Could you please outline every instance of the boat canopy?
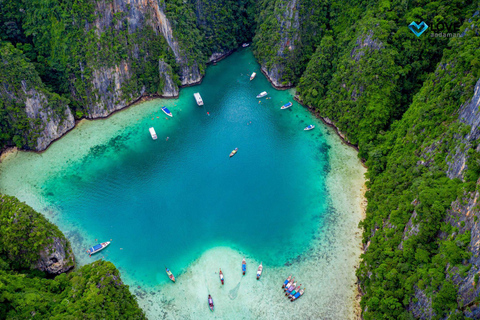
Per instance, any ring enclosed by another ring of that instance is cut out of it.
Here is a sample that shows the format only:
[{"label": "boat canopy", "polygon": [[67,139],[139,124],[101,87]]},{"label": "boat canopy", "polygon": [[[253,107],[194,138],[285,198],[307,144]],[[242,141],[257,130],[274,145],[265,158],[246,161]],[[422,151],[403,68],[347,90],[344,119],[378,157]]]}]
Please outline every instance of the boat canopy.
[{"label": "boat canopy", "polygon": [[169,109],[166,107],[162,107],[162,111],[163,109],[166,113],[170,113]]},{"label": "boat canopy", "polygon": [[93,251],[96,251],[102,248],[102,245],[100,244],[98,244],[96,245],[91,248],[90,249],[91,253]]}]

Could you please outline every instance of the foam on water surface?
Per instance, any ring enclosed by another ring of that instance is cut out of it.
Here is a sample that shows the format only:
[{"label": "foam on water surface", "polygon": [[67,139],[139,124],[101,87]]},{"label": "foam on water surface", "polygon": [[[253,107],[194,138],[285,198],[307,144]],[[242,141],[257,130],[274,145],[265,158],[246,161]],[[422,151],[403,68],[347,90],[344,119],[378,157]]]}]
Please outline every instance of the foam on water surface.
[{"label": "foam on water surface", "polygon": [[[294,101],[291,109],[280,110],[281,106],[292,99],[293,91],[275,91],[261,75],[250,83],[249,76],[254,70],[260,75],[259,68],[250,52],[244,50],[208,69],[202,85],[182,90],[180,99],[151,101],[136,105],[103,120],[84,121],[42,154],[19,152],[8,155],[0,166],[0,192],[17,196],[56,223],[71,241],[79,266],[101,258],[113,261],[150,318],[203,319],[208,316],[225,319],[281,319],[293,315],[303,318],[344,319],[355,318],[355,266],[359,260],[361,239],[358,224],[362,217],[364,171],[353,149],[343,144],[333,132]],[[307,289],[303,297],[292,303],[283,294],[281,285],[288,274],[294,274]],[[84,251],[91,245],[112,239],[112,245],[90,258]],[[202,109],[196,105],[192,92],[201,92],[205,105]],[[177,284],[170,283],[163,267],[168,266],[177,278]],[[256,269],[262,260],[264,272],[260,281],[255,280]],[[241,261],[244,255],[247,259],[247,276],[241,277]],[[209,292],[216,303],[213,314],[208,308],[207,298]],[[272,99],[255,99],[256,94],[266,89]],[[147,131],[153,125],[159,138],[154,142]],[[168,119],[160,109],[165,104],[174,115]],[[225,285],[221,286],[218,276],[219,267],[225,273]],[[316,130],[304,132],[303,127],[315,123]],[[227,156],[237,146],[239,151],[231,160]]]}]

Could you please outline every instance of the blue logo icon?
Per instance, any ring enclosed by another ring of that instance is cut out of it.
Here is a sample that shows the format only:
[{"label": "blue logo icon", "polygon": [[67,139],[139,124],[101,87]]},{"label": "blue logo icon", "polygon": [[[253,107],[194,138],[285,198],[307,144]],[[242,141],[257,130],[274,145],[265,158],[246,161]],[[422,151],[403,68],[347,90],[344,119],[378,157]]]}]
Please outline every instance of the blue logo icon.
[{"label": "blue logo icon", "polygon": [[408,26],[411,31],[418,37],[426,31],[428,27],[428,25],[424,22],[423,21],[419,24],[418,24],[414,21]]}]

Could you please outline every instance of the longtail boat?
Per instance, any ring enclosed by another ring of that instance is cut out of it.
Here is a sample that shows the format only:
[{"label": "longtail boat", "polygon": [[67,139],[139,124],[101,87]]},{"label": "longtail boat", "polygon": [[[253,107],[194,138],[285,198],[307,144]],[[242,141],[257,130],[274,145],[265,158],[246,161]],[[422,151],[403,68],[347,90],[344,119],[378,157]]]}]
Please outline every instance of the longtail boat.
[{"label": "longtail boat", "polygon": [[291,293],[290,292],[294,290],[296,286],[296,282],[294,282],[285,292],[285,296],[287,296]]},{"label": "longtail boat", "polygon": [[219,275],[221,283],[222,283],[223,286],[224,284],[224,280],[223,271],[222,273],[221,268],[219,274]]},{"label": "longtail boat", "polygon": [[298,286],[289,293],[288,298],[290,298],[296,294],[300,288],[301,286],[301,284]]},{"label": "longtail boat", "polygon": [[292,275],[288,275],[290,276],[285,280],[283,286],[282,284],[282,288],[283,288],[288,284],[291,279]]},{"label": "longtail boat", "polygon": [[171,281],[175,282],[175,278],[171,271],[167,268],[165,268],[167,274]]},{"label": "longtail boat", "polygon": [[246,272],[246,262],[245,258],[243,258],[242,263],[242,270],[244,276]]},{"label": "longtail boat", "polygon": [[262,263],[261,263],[258,268],[257,273],[257,280],[259,280],[262,274],[263,268]]},{"label": "longtail boat", "polygon": [[294,283],[295,277],[293,277],[287,284],[286,286],[285,284],[284,291],[285,291]]},{"label": "longtail boat", "polygon": [[302,289],[294,295],[291,299],[292,302],[299,298],[299,297],[303,295],[305,289],[304,288]]},{"label": "longtail boat", "polygon": [[208,297],[208,301],[209,307],[211,311],[214,311],[214,306],[213,299],[209,293]]},{"label": "longtail boat", "polygon": [[230,153],[229,157],[231,158],[232,157],[238,152],[238,148],[236,148]]}]

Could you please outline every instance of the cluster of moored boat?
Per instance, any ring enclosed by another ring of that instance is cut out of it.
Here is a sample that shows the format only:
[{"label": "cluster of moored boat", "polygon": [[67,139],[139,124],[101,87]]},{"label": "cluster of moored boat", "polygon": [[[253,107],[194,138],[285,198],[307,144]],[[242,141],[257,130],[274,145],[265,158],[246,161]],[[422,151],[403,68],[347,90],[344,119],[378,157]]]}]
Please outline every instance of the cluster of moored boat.
[{"label": "cluster of moored boat", "polygon": [[282,286],[283,290],[284,290],[285,294],[292,302],[296,300],[304,294],[305,288],[301,288],[301,284],[300,283],[297,287],[297,282],[295,281],[295,277],[292,278],[291,274],[284,282]]},{"label": "cluster of moored boat", "polygon": [[[262,274],[263,270],[263,263],[261,263],[258,268],[257,270],[256,279],[259,280]],[[170,280],[175,283],[176,280],[174,276],[170,270],[166,267],[165,266],[165,270]],[[214,311],[214,305],[212,296],[209,293],[208,297],[208,301],[209,307],[211,311]],[[222,285],[224,285],[225,280],[224,275],[220,267],[219,274],[219,278]],[[246,273],[246,262],[245,258],[243,258],[242,263],[242,274],[245,275]]]},{"label": "cluster of moored boat", "polygon": [[[285,104],[280,108],[282,110],[290,108],[293,105],[292,102],[289,102]],[[265,91],[262,92],[255,97],[259,99],[260,99],[268,95],[269,94]],[[304,131],[308,131],[314,129],[315,127],[314,125],[310,125],[306,127],[305,126]],[[250,79],[251,80],[255,77],[255,73],[253,73]],[[267,99],[269,99],[268,97]]]}]

